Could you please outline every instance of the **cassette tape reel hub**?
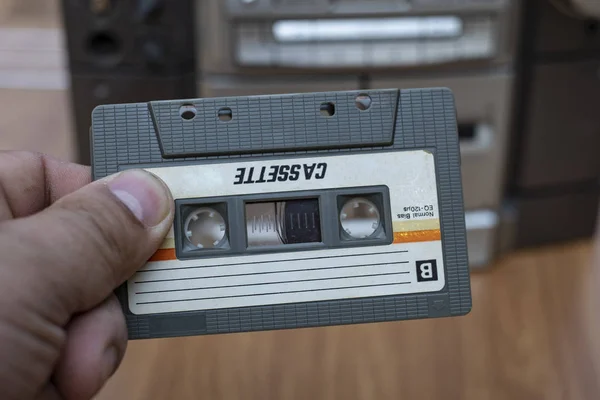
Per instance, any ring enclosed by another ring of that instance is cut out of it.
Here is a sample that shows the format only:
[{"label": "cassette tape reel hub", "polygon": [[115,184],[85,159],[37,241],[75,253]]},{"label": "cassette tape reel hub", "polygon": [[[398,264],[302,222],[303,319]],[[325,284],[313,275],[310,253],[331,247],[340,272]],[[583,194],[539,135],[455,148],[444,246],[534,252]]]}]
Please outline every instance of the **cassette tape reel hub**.
[{"label": "cassette tape reel hub", "polygon": [[340,222],[343,229],[346,234],[355,239],[361,239],[373,236],[381,226],[381,216],[376,205],[364,198],[355,198],[346,202],[343,207],[340,214]]},{"label": "cassette tape reel hub", "polygon": [[211,208],[203,207],[195,210],[190,213],[185,222],[184,227],[185,236],[191,245],[198,248],[218,248],[222,246],[226,240],[226,225],[223,216],[217,211]]}]

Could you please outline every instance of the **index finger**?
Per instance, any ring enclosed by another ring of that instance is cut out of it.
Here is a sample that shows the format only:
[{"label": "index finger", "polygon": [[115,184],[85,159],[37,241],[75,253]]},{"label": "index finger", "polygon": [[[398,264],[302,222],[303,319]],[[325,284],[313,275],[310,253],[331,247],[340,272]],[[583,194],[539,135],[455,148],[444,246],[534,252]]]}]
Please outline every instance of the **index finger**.
[{"label": "index finger", "polygon": [[91,175],[89,167],[59,160],[40,153],[21,151],[0,151],[0,221],[28,216],[40,211],[53,203],[60,198],[86,185],[91,182]]}]

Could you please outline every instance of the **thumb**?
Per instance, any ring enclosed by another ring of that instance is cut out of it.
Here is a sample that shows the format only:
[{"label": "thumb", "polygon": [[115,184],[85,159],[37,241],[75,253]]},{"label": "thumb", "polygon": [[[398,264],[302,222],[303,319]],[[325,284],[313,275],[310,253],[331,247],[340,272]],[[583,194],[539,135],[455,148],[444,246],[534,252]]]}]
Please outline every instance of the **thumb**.
[{"label": "thumb", "polygon": [[147,261],[159,246],[172,224],[174,212],[174,204],[168,188],[160,179],[147,172],[139,170],[130,170],[92,183],[62,198],[50,207],[35,215],[15,221],[10,235],[28,244],[30,250],[19,263],[22,268],[35,268],[35,280],[43,285],[39,290],[49,290],[44,297],[54,299],[67,315],[91,309],[108,297],[115,288],[127,279]]}]

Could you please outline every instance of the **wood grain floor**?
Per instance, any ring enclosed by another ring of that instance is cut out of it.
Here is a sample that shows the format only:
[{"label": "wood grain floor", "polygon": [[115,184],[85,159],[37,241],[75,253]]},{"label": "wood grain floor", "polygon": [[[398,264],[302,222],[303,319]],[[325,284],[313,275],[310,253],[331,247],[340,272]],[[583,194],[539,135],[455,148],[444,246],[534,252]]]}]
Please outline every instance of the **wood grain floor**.
[{"label": "wood grain floor", "polygon": [[466,317],[460,318],[240,334],[140,341],[131,342],[123,365],[101,394],[98,399],[276,399],[280,400],[305,399],[595,399],[600,397],[600,372],[599,253],[592,243],[581,242],[515,254],[503,260],[490,270],[473,274],[473,312]]}]

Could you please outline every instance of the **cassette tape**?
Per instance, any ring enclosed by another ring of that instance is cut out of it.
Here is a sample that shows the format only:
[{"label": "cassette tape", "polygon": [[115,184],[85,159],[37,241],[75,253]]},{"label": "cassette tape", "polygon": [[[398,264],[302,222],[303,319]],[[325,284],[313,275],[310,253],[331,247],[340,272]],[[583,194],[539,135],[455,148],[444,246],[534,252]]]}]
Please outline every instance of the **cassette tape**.
[{"label": "cassette tape", "polygon": [[98,106],[93,112],[91,130],[94,180],[130,168],[142,168],[160,177],[171,189],[177,213],[172,227],[161,247],[136,274],[116,290],[126,316],[130,339],[254,331],[466,315],[472,309],[455,105],[452,92],[444,87],[406,90],[393,89],[192,99]]}]

